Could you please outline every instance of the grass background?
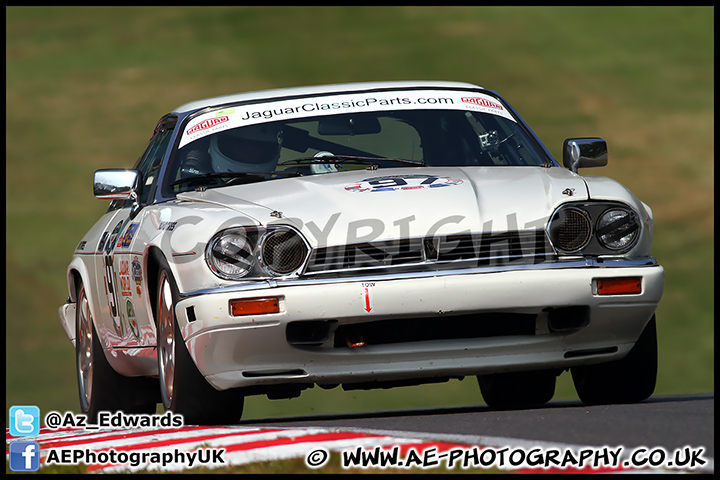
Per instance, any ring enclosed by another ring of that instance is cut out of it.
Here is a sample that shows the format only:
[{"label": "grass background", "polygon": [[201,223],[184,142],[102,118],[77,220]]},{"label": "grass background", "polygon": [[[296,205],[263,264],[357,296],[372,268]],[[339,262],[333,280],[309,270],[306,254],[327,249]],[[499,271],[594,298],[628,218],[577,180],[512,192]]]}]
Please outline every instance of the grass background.
[{"label": "grass background", "polygon": [[[706,7],[407,7],[7,7],[6,21],[6,405],[36,404],[43,410],[78,411],[73,349],[60,326],[57,310],[67,296],[65,270],[77,242],[106,209],[108,203],[93,199],[91,183],[94,169],[132,166],[161,115],[190,100],[256,89],[352,81],[425,79],[469,81],[500,92],[518,109],[558,160],[565,137],[600,136],[609,141],[609,166],[583,172],[608,176],[620,181],[654,209],[655,223],[654,255],[666,269],[666,292],[657,313],[660,357],[657,394],[714,392],[714,8]],[[244,418],[482,404],[474,378],[442,384],[374,391],[309,390],[293,400],[269,400],[263,396],[247,398]],[[568,372],[560,377],[555,399],[577,399]]]}]

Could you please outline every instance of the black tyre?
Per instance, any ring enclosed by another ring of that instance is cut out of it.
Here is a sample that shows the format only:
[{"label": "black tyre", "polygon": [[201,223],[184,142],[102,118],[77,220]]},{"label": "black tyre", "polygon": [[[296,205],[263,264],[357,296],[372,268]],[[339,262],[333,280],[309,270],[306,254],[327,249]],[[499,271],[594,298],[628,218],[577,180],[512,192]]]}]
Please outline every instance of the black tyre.
[{"label": "black tyre", "polygon": [[541,406],[551,400],[555,392],[556,380],[556,375],[554,371],[535,371],[533,372],[512,372],[477,376],[478,383],[485,403],[493,409],[506,409]]},{"label": "black tyre", "polygon": [[179,329],[175,313],[175,306],[179,297],[178,289],[164,258],[160,263],[158,272],[156,313],[158,351],[157,351],[160,382],[160,395],[165,410],[183,415],[185,424],[215,425],[236,423],[241,417],[245,398],[236,390],[218,391],[207,382],[197,368],[188,351]]},{"label": "black tyre", "polygon": [[656,384],[658,355],[657,348],[656,322],[654,314],[634,346],[625,358],[617,361],[601,364],[575,367],[571,369],[573,381],[578,395],[584,404],[636,403],[648,398],[653,394]]},{"label": "black tyre", "polygon": [[141,377],[126,377],[116,372],[107,361],[94,325],[84,284],[80,280],[77,291],[76,326],[76,370],[81,411],[86,415],[89,423],[97,423],[98,413],[102,411],[133,413],[154,413],[157,406],[156,383],[153,379]]}]

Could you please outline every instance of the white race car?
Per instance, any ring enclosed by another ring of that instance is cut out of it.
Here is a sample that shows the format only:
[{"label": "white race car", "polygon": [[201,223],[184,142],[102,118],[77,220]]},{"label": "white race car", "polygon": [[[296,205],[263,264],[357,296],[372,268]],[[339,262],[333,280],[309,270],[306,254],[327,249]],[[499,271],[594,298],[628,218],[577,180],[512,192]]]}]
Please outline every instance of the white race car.
[{"label": "white race car", "polygon": [[146,149],[132,169],[97,170],[94,177],[95,197],[112,200],[107,211],[78,244],[67,272],[69,298],[59,311],[61,322],[75,348],[81,409],[93,421],[100,411],[155,412],[157,402],[184,417],[186,423],[231,423],[240,419],[245,395],[264,394],[271,398],[293,398],[309,387],[364,389],[420,384],[476,375],[484,401],[494,409],[543,404],[553,397],[557,375],[570,368],[580,400],[587,403],[640,402],[655,389],[657,359],[655,311],[664,289],[664,270],[651,255],[652,210],[619,183],[604,177],[579,175],[578,168],[606,165],[607,143],[599,138],[568,138],[563,146],[563,169],[513,108],[499,94],[471,84],[450,82],[378,82],[281,89],[226,96],[188,103],[161,118]]}]

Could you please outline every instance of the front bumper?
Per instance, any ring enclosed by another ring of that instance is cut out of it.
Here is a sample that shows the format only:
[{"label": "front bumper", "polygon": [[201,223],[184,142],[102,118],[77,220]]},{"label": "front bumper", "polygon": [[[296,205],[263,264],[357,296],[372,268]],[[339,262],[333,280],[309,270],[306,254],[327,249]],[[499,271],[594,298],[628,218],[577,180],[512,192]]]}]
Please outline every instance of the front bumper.
[{"label": "front bumper", "polygon": [[[664,289],[664,269],[654,263],[611,262],[590,265],[585,262],[545,265],[513,270],[461,270],[421,275],[379,275],[372,277],[318,280],[291,280],[208,290],[184,295],[176,306],[177,320],[190,353],[201,373],[218,389],[289,384],[345,385],[483,374],[508,371],[562,368],[619,359],[627,354],[654,313]],[[235,298],[279,297],[280,313],[235,317],[229,316],[229,302]],[[375,344],[360,337],[351,340],[354,348],[334,338],[336,333],[353,329],[346,326],[393,326],[396,336]],[[506,332],[491,328],[491,334],[462,335],[462,321],[473,332],[476,322],[504,322],[517,316],[532,319],[531,331]],[[302,321],[327,325],[328,336],[310,345],[289,341],[287,324]],[[597,295],[597,278],[640,277],[643,288],[639,294]],[[412,333],[415,322],[442,332],[452,324],[455,333],[420,341]],[[559,328],[550,321],[553,311],[575,313],[582,312],[586,318]],[[402,339],[402,328],[408,329],[408,338]]]}]

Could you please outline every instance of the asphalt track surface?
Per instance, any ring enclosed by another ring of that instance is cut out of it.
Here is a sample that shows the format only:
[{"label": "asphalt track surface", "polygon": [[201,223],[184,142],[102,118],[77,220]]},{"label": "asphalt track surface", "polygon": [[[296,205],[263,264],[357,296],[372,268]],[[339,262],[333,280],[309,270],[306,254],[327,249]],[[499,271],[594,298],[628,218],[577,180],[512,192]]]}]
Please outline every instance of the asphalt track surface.
[{"label": "asphalt track surface", "polygon": [[485,405],[462,407],[360,413],[356,414],[296,417],[243,421],[241,425],[264,425],[290,427],[307,426],[385,430],[439,434],[446,438],[458,435],[473,437],[496,437],[591,446],[616,445],[629,448],[658,446],[670,450],[687,446],[704,447],[707,457],[714,457],[714,393],[686,395],[656,396],[637,404],[586,406],[579,401],[553,401],[541,408],[501,411],[492,411]]}]

